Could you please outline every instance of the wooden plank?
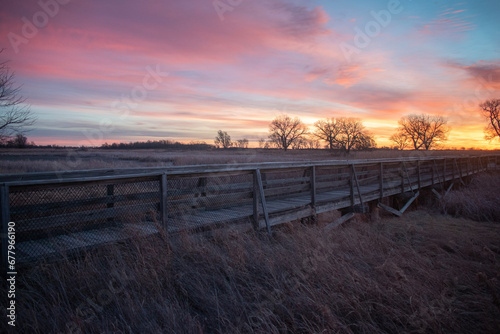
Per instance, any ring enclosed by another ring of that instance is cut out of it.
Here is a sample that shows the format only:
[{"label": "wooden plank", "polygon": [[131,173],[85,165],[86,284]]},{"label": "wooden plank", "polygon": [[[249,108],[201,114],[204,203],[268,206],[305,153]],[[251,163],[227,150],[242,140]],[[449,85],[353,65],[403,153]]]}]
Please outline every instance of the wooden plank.
[{"label": "wooden plank", "polygon": [[[21,233],[54,229],[69,226],[73,226],[76,224],[83,224],[87,222],[114,217],[125,214],[129,214],[132,212],[139,212],[146,213],[154,206],[150,205],[138,204],[136,205],[124,206],[87,211],[83,211],[65,214],[42,217],[18,221],[16,225],[16,230]],[[68,223],[68,221],[72,221],[75,223]]]},{"label": "wooden plank", "polygon": [[454,184],[455,183],[451,183],[450,185],[443,196],[443,197],[447,195],[450,191],[452,188]]},{"label": "wooden plank", "polygon": [[158,202],[159,194],[156,192],[148,192],[131,194],[107,196],[106,197],[88,198],[75,200],[71,201],[71,200],[59,202],[45,203],[41,203],[18,206],[11,207],[11,214],[14,215],[45,211],[49,211],[66,207],[82,207],[93,205],[106,205],[110,203],[130,202],[135,201],[141,201],[141,203],[151,203]]},{"label": "wooden plank", "polygon": [[316,167],[312,165],[311,170],[310,182],[311,186],[311,205],[314,207],[316,204]]},{"label": "wooden plank", "polygon": [[327,232],[330,231],[336,227],[337,227],[345,222],[349,220],[355,216],[355,213],[351,212],[344,215],[335,221],[331,223],[330,223],[323,229]]},{"label": "wooden plank", "polygon": [[401,215],[403,214],[399,211],[382,203],[378,203],[378,206],[387,211],[399,217],[403,216]]},{"label": "wooden plank", "polygon": [[357,189],[359,198],[360,201],[362,206],[364,206],[362,195],[359,184],[356,172],[354,165],[351,165],[352,167],[353,174]]},{"label": "wooden plank", "polygon": [[442,195],[433,188],[432,187],[432,191],[438,198],[439,199],[443,198],[442,197]]},{"label": "wooden plank", "polygon": [[419,196],[420,192],[417,192],[405,205],[401,210],[398,210],[402,213],[404,213],[407,209],[414,201],[414,200]]},{"label": "wooden plank", "polygon": [[263,187],[261,174],[259,169],[256,169],[256,173],[259,190],[259,195],[263,209],[264,217],[266,224],[267,230],[270,235],[272,234],[271,228],[269,220],[269,214],[267,209],[266,200]]}]

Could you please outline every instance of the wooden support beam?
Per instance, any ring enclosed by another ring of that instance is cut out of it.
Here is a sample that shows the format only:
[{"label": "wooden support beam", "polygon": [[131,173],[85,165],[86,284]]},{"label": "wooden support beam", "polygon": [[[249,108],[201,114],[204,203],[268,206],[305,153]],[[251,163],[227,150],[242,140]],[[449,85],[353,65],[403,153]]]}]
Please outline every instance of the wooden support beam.
[{"label": "wooden support beam", "polygon": [[393,209],[393,208],[386,205],[382,203],[379,203],[378,206],[383,209],[399,217],[401,217],[403,215],[399,210]]},{"label": "wooden support beam", "polygon": [[261,173],[259,169],[256,169],[256,174],[259,190],[259,196],[261,201],[262,207],[264,214],[264,218],[266,223],[267,231],[270,235],[272,234],[269,217],[266,200],[263,186]]},{"label": "wooden support beam", "polygon": [[404,213],[411,204],[416,200],[420,193],[421,192],[417,192],[412,198],[410,198],[403,208],[400,210],[398,210],[402,213]]},{"label": "wooden support beam", "polygon": [[432,192],[439,198],[437,199],[441,199],[442,197],[442,195],[437,191],[433,188],[432,187]]},{"label": "wooden support beam", "polygon": [[450,185],[443,196],[443,197],[447,195],[450,191],[452,188],[454,184],[455,183],[451,183]]},{"label": "wooden support beam", "polygon": [[328,232],[335,228],[354,217],[355,215],[355,213],[351,212],[344,215],[338,219],[331,223],[329,223],[326,227],[325,225],[324,231]]}]

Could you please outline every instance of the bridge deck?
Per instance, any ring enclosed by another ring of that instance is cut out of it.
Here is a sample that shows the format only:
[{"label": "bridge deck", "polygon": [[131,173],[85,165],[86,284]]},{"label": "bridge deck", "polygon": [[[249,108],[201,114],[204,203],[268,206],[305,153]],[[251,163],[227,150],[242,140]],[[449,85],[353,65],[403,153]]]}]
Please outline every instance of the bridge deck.
[{"label": "bridge deck", "polygon": [[[76,253],[101,244],[118,242],[134,237],[142,237],[158,233],[161,225],[170,236],[182,231],[203,230],[220,226],[237,226],[244,229],[261,228],[311,216],[323,212],[352,207],[382,198],[431,186],[444,187],[445,182],[454,182],[487,169],[488,162],[479,160],[475,165],[469,160],[448,160],[442,158],[421,162],[406,162],[396,161],[341,164],[276,167],[263,171],[261,193],[254,172],[261,169],[242,169],[217,172],[212,168],[205,173],[200,170],[182,174],[178,170],[167,180],[167,174],[123,176],[106,176],[98,179],[51,181],[44,180],[12,181],[0,184],[0,193],[2,200],[2,225],[5,229],[7,221],[15,221],[18,231],[16,247],[18,263],[30,262],[40,258],[60,258],[62,254]],[[6,239],[2,239],[3,257],[5,252]],[[106,196],[96,195],[103,188]],[[132,208],[139,211],[126,211]]]}]

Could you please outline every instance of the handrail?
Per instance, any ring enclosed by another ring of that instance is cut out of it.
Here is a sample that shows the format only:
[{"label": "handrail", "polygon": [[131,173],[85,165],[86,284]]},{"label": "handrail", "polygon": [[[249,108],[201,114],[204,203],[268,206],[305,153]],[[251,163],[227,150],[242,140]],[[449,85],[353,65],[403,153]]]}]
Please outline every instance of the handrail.
[{"label": "handrail", "polygon": [[389,163],[423,161],[429,161],[470,158],[477,158],[498,157],[498,155],[484,155],[482,156],[448,156],[426,157],[416,157],[373,159],[337,160],[330,160],[303,162],[273,162],[251,163],[219,164],[158,167],[111,169],[99,169],[81,170],[58,172],[59,171],[15,174],[0,174],[0,184],[5,184],[15,186],[37,184],[54,184],[128,178],[154,176],[158,176],[165,173],[168,175],[178,175],[214,173],[241,172],[251,172],[257,169],[265,170],[280,169],[317,167],[338,166],[358,165],[370,163]]}]

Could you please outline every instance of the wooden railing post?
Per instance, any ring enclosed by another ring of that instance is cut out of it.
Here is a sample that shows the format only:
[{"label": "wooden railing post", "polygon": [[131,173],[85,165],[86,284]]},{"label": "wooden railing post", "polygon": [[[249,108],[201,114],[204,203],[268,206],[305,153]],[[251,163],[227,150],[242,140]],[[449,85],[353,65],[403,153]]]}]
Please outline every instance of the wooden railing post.
[{"label": "wooden railing post", "polygon": [[310,179],[311,185],[311,204],[313,208],[316,206],[316,171],[315,166],[312,166],[311,169],[311,181]]},{"label": "wooden railing post", "polygon": [[446,181],[446,175],[447,173],[446,166],[447,168],[446,163],[446,158],[443,158],[443,186],[444,188],[444,184]]},{"label": "wooden railing post", "polygon": [[166,232],[168,232],[168,204],[167,202],[168,198],[167,179],[167,175],[168,174],[164,173],[161,176],[160,180],[161,200],[160,205],[161,223]]},{"label": "wooden railing post", "polygon": [[380,196],[380,200],[382,200],[384,198],[384,194],[383,171],[383,162],[381,162],[380,165],[380,169],[379,174],[380,172],[379,179]]},{"label": "wooden railing post", "polygon": [[259,184],[257,178],[257,172],[256,169],[253,173],[253,212],[254,226],[256,230],[259,228],[259,214],[260,216],[259,209],[259,192],[260,192],[259,188]]},{"label": "wooden railing post", "polygon": [[417,163],[417,172],[418,176],[417,174],[418,182],[418,189],[420,192],[421,188],[421,171],[420,160],[418,160]]},{"label": "wooden railing post", "polygon": [[401,161],[399,169],[400,167],[401,183],[401,193],[403,194],[405,192],[404,183],[404,162],[402,162]]},{"label": "wooden railing post", "polygon": [[354,208],[355,203],[354,190],[354,181],[353,166],[350,167],[353,167],[349,169],[350,171],[350,178],[349,182],[350,186],[350,196],[351,208]]},{"label": "wooden railing post", "polygon": [[5,276],[8,272],[7,268],[8,262],[8,226],[10,219],[9,186],[1,183],[0,188],[0,220],[2,232],[1,233],[1,257],[2,255],[1,264],[1,276]]},{"label": "wooden railing post", "polygon": [[256,173],[257,181],[259,189],[259,195],[263,210],[264,216],[265,221],[267,229],[269,235],[273,235],[272,234],[269,217],[266,200],[264,190],[260,169],[256,169]]}]

